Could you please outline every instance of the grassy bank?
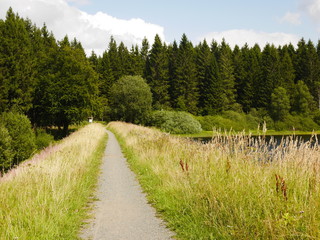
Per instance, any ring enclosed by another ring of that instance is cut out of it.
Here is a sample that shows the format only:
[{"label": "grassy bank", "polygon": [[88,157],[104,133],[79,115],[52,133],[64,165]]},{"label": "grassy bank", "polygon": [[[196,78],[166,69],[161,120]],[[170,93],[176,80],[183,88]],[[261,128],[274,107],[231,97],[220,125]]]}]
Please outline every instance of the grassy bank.
[{"label": "grassy bank", "polygon": [[116,133],[124,150],[132,169],[138,174],[140,182],[148,194],[149,199],[168,222],[170,227],[177,232],[177,237],[181,239],[320,239],[320,161],[320,153],[318,148],[309,148],[308,143],[299,145],[296,141],[290,141],[271,151],[264,145],[242,136],[235,138],[218,137],[211,143],[206,145],[175,137],[150,129],[123,123],[110,123],[109,128]]},{"label": "grassy bank", "polygon": [[28,240],[33,239],[77,239],[77,235],[83,220],[86,216],[86,209],[87,203],[96,183],[100,164],[106,141],[106,133],[102,124],[90,124],[69,136],[58,144],[47,148],[31,159],[9,173],[0,179],[0,239],[24,239]]}]

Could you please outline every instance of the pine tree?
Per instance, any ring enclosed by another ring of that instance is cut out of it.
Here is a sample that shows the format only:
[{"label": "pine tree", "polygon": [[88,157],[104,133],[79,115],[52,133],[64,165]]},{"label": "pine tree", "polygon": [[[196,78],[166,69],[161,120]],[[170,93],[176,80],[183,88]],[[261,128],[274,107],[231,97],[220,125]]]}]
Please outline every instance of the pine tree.
[{"label": "pine tree", "polygon": [[32,103],[34,92],[35,81],[34,76],[34,71],[35,63],[32,54],[32,48],[30,36],[27,28],[29,23],[30,22],[25,21],[13,12],[12,8],[10,8],[7,13],[5,21],[1,23],[0,34],[0,56],[1,60],[0,65],[0,73],[1,71],[0,80],[0,112],[7,110],[14,110],[25,113],[32,107]]},{"label": "pine tree", "polygon": [[281,73],[280,72],[280,60],[279,56],[278,51],[273,45],[267,44],[264,49],[262,53],[261,60],[261,76],[255,84],[255,88],[257,107],[260,108],[266,108],[270,106],[271,98],[272,93],[275,88],[280,86]]},{"label": "pine tree", "polygon": [[280,65],[280,72],[281,77],[279,85],[280,86],[286,89],[287,93],[291,100],[292,103],[292,101],[295,89],[294,82],[295,76],[295,72],[293,64],[289,53],[287,48],[285,48],[281,51],[283,51],[281,58]]},{"label": "pine tree", "polygon": [[153,105],[155,109],[167,109],[170,105],[169,89],[168,74],[168,60],[166,48],[162,43],[158,34],[155,37],[154,43],[152,46],[149,57],[148,71],[147,80],[151,89],[153,96]]},{"label": "pine tree", "polygon": [[292,110],[299,114],[304,115],[308,115],[310,112],[312,106],[313,98],[311,94],[310,93],[308,88],[304,82],[300,80],[296,85],[295,88],[293,105]]},{"label": "pine tree", "polygon": [[283,121],[289,113],[290,107],[290,100],[287,94],[285,89],[281,87],[276,87],[271,95],[271,116],[272,114],[274,120],[279,121],[277,120]]},{"label": "pine tree", "polygon": [[199,109],[202,115],[209,115],[214,114],[222,110],[221,101],[221,92],[223,91],[222,84],[219,77],[219,71],[217,62],[214,54],[212,54],[210,48],[205,40],[201,43],[200,43],[197,49],[198,53],[197,54],[197,76],[199,83],[199,91],[200,95],[199,100]]},{"label": "pine tree", "polygon": [[110,95],[110,89],[115,82],[116,80],[113,75],[113,73],[110,62],[109,55],[107,51],[105,51],[102,56],[99,62],[98,68],[99,78],[99,84],[100,96],[104,97],[104,98],[108,99]]},{"label": "pine tree", "polygon": [[234,69],[232,57],[232,52],[228,44],[227,45],[223,39],[223,41],[219,50],[219,61],[218,59],[220,76],[222,83],[223,87],[222,98],[223,110],[228,110],[232,109],[232,108],[236,102],[236,95],[235,82]]},{"label": "pine tree", "polygon": [[194,50],[192,43],[188,40],[186,35],[183,34],[179,47],[177,59],[176,78],[174,82],[174,90],[176,93],[175,106],[178,110],[187,111],[193,114],[197,114],[198,110],[197,108],[198,100],[198,82],[196,76],[196,70]]},{"label": "pine tree", "polygon": [[108,54],[109,58],[110,66],[112,70],[112,75],[113,75],[115,79],[119,79],[122,75],[120,61],[118,53],[118,49],[117,44],[114,38],[112,37],[111,36],[108,48]]},{"label": "pine tree", "polygon": [[170,106],[175,106],[175,101],[177,97],[175,89],[176,82],[175,82],[177,78],[176,76],[177,68],[178,48],[178,45],[176,41],[174,41],[173,44],[168,46],[168,51],[167,49],[168,55],[168,63],[169,83],[169,93],[171,102]]}]

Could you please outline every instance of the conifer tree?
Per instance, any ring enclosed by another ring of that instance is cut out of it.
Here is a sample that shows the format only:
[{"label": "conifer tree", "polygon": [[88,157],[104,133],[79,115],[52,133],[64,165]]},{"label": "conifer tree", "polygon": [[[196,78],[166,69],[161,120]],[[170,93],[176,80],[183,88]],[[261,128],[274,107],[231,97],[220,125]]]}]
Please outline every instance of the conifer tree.
[{"label": "conifer tree", "polygon": [[218,66],[215,55],[211,53],[210,48],[205,40],[201,43],[200,43],[197,49],[198,50],[197,57],[197,76],[199,83],[199,91],[200,95],[199,100],[199,110],[202,115],[209,115],[217,113],[222,110],[221,99],[221,94],[223,90],[223,87],[219,77],[219,71]]},{"label": "conifer tree", "polygon": [[177,97],[175,90],[175,80],[177,79],[176,76],[177,65],[178,49],[178,45],[176,41],[174,41],[173,44],[168,46],[168,51],[167,49],[168,55],[168,60],[169,86],[169,92],[171,104],[171,106],[175,106],[175,101]]},{"label": "conifer tree", "polygon": [[100,96],[104,97],[104,98],[108,99],[110,95],[110,89],[111,87],[115,82],[116,81],[114,77],[109,58],[109,55],[107,51],[105,51],[102,56],[99,62],[98,72],[99,74],[99,84]]},{"label": "conifer tree", "polygon": [[34,88],[35,84],[34,77],[34,64],[32,53],[32,48],[30,36],[27,27],[28,22],[25,21],[13,12],[12,8],[10,8],[7,13],[5,21],[1,23],[0,34],[0,59],[1,57],[0,68],[0,112],[8,110],[14,110],[25,113],[32,107],[32,101],[34,93]]},{"label": "conifer tree", "polygon": [[232,109],[233,106],[236,102],[236,95],[235,82],[234,69],[232,56],[232,52],[228,44],[226,44],[224,40],[223,40],[219,50],[219,68],[220,76],[222,83],[223,87],[222,98],[221,96],[223,106],[223,110],[227,110]]},{"label": "conifer tree", "polygon": [[175,103],[175,107],[180,110],[189,112],[196,115],[198,111],[197,107],[198,101],[198,82],[196,76],[196,70],[194,49],[192,43],[188,40],[186,35],[183,34],[179,47],[177,59],[176,78],[174,81],[174,89],[176,93]]},{"label": "conifer tree", "polygon": [[110,66],[112,70],[112,75],[113,75],[115,79],[119,79],[121,76],[122,75],[121,70],[120,60],[118,54],[118,47],[116,42],[114,38],[111,36],[108,48],[108,54],[109,58]]},{"label": "conifer tree", "polygon": [[280,65],[280,73],[281,77],[279,85],[280,86],[286,89],[287,93],[291,100],[291,103],[293,98],[295,88],[294,84],[295,74],[294,67],[289,53],[287,48],[285,48],[281,51],[283,51],[281,58]]},{"label": "conifer tree", "polygon": [[168,60],[166,48],[162,43],[159,35],[156,35],[154,42],[150,51],[148,68],[147,72],[149,73],[147,76],[147,81],[151,89],[153,97],[153,105],[155,109],[167,109],[170,105],[169,89],[168,74]]},{"label": "conifer tree", "polygon": [[257,107],[267,108],[270,104],[271,100],[271,94],[275,88],[280,86],[281,73],[280,72],[280,60],[279,56],[278,51],[273,45],[267,44],[264,49],[261,56],[261,75],[255,85],[256,95]]}]

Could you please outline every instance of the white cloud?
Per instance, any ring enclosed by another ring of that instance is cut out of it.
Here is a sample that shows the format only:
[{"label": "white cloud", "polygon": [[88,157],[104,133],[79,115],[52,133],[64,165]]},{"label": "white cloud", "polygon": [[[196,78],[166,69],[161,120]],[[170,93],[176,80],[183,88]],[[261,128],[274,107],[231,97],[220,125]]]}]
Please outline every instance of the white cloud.
[{"label": "white cloud", "polygon": [[301,0],[301,8],[316,24],[320,24],[320,0]]},{"label": "white cloud", "polygon": [[280,20],[281,23],[289,23],[295,25],[300,25],[301,23],[301,15],[302,14],[298,13],[287,12]]},{"label": "white cloud", "polygon": [[113,17],[105,13],[99,12],[93,15],[89,14],[69,5],[68,1],[79,3],[85,3],[89,1],[85,0],[23,0],[0,0],[0,18],[5,18],[5,15],[10,6],[13,8],[14,12],[18,12],[20,16],[29,18],[40,27],[45,22],[49,30],[54,33],[56,39],[61,40],[67,34],[71,40],[75,37],[81,42],[87,53],[91,53],[92,48],[97,54],[101,54],[106,49],[111,36],[113,36],[118,43],[123,42],[129,47],[133,44],[141,44],[143,38],[145,37],[152,43],[156,34],[160,36],[163,41],[165,40],[164,33],[164,28],[158,25],[148,23],[141,19],[136,19],[124,20]]},{"label": "white cloud", "polygon": [[202,37],[200,40],[205,38],[209,43],[213,39],[219,43],[224,38],[228,44],[232,47],[236,46],[234,45],[243,46],[246,42],[250,47],[257,43],[260,47],[264,47],[268,43],[273,44],[276,46],[283,45],[291,43],[295,45],[297,44],[300,38],[295,35],[278,32],[273,33],[261,32],[252,30],[240,29],[235,29],[227,31],[219,32],[215,32],[209,33]]},{"label": "white cloud", "polygon": [[78,5],[86,5],[90,3],[90,0],[65,0],[68,2],[74,3]]}]

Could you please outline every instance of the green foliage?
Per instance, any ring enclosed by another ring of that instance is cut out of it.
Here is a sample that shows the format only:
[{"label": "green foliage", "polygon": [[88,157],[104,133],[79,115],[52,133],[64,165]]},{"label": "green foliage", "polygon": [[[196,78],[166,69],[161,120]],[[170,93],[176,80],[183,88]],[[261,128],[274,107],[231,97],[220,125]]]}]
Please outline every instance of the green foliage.
[{"label": "green foliage", "polygon": [[249,114],[240,113],[232,111],[226,111],[219,115],[207,116],[203,116],[197,117],[197,118],[201,124],[203,130],[208,131],[212,131],[215,127],[215,129],[228,130],[242,131],[243,130],[255,129],[262,123],[258,117],[253,116]]},{"label": "green foliage", "polygon": [[9,168],[12,166],[13,157],[13,153],[11,147],[12,143],[12,139],[8,131],[4,126],[0,125],[0,172]]},{"label": "green foliage", "polygon": [[168,132],[174,134],[187,134],[198,133],[202,131],[200,123],[195,119],[192,115],[185,112],[167,111],[154,111],[151,115],[149,122],[149,125],[154,126],[161,129],[163,131]]},{"label": "green foliage", "polygon": [[117,81],[111,88],[110,95],[110,100],[111,116],[112,120],[118,120],[135,123],[144,123],[148,115],[151,110],[152,102],[152,96],[150,88],[143,78],[139,76],[124,76]]},{"label": "green foliage", "polygon": [[288,115],[287,115],[285,119],[282,120],[284,121],[275,121],[274,127],[276,131],[287,130],[293,130],[308,131],[317,130],[319,129],[319,125],[309,117],[308,116],[294,115],[296,116]]},{"label": "green foliage", "polygon": [[47,133],[46,132],[44,129],[37,129],[36,132],[36,138],[35,142],[38,150],[43,149],[48,146],[54,141],[54,136],[51,135]]},{"label": "green foliage", "polygon": [[196,114],[198,110],[197,106],[199,94],[198,89],[198,82],[196,69],[194,49],[192,43],[190,42],[185,34],[183,34],[179,46],[177,53],[176,61],[175,78],[172,83],[173,85],[174,94],[173,98],[174,102],[174,107],[178,110],[187,111],[193,114]]},{"label": "green foliage", "polygon": [[170,105],[170,99],[168,89],[169,91],[168,72],[168,61],[166,47],[162,43],[160,37],[156,34],[154,43],[148,59],[147,66],[147,81],[151,88],[152,93],[153,97],[153,105],[155,109],[167,109]]},{"label": "green foliage", "polygon": [[312,96],[309,91],[308,87],[306,85],[303,81],[298,81],[298,84],[297,82],[295,92],[294,94],[294,98],[293,109],[294,111],[303,115],[310,113],[311,107],[313,104],[313,100]]},{"label": "green foliage", "polygon": [[13,164],[17,164],[26,159],[29,158],[36,148],[35,141],[35,135],[31,128],[31,124],[28,118],[24,115],[18,113],[6,112],[0,116],[0,121],[7,130],[12,140],[12,144],[11,145],[13,154]]},{"label": "green foliage", "polygon": [[284,120],[287,115],[289,114],[290,106],[290,100],[285,89],[281,87],[279,87],[275,89],[271,96],[271,110],[272,116],[274,120]]}]

